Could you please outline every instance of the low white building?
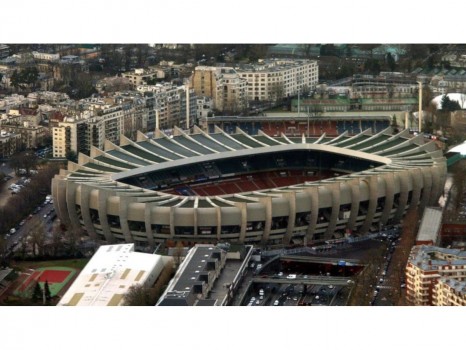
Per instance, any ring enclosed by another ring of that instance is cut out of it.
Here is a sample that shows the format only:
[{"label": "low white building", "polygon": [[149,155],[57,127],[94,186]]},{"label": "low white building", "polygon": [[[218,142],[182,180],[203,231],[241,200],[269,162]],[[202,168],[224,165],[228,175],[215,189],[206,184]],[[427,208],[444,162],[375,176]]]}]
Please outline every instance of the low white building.
[{"label": "low white building", "polygon": [[34,58],[38,60],[49,61],[57,61],[60,59],[60,55],[58,54],[46,53],[34,51],[33,50],[32,54]]},{"label": "low white building", "polygon": [[122,304],[126,293],[131,286],[140,284],[148,286],[152,286],[160,274],[164,266],[163,258],[159,255],[135,252],[134,249],[134,244],[118,244],[101,246],[73,283],[57,305],[58,306],[118,306]]}]

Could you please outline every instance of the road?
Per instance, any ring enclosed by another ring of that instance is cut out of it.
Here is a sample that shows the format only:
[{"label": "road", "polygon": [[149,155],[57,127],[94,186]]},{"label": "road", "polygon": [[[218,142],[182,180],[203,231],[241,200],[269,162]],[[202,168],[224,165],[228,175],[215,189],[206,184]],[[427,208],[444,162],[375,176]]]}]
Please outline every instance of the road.
[{"label": "road", "polygon": [[46,239],[51,239],[51,233],[53,222],[49,214],[45,219],[44,216],[45,214],[50,212],[53,208],[53,204],[42,204],[39,212],[35,214],[30,214],[33,216],[28,220],[29,216],[25,218],[25,222],[23,226],[19,226],[16,231],[16,232],[6,239],[7,245],[7,251],[11,253],[12,252],[18,250],[20,246],[20,242],[23,238],[27,238],[33,224],[31,219],[36,216],[44,222],[44,226],[46,234]]}]

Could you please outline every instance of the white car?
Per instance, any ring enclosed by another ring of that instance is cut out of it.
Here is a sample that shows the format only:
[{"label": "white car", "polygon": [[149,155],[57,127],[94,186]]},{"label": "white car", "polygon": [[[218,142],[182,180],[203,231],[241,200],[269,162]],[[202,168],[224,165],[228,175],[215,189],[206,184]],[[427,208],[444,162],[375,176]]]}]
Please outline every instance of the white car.
[{"label": "white car", "polygon": [[272,305],[277,306],[279,305],[279,300],[275,300],[274,304]]},{"label": "white car", "polygon": [[297,275],[295,274],[289,274],[287,277],[287,279],[296,279]]}]

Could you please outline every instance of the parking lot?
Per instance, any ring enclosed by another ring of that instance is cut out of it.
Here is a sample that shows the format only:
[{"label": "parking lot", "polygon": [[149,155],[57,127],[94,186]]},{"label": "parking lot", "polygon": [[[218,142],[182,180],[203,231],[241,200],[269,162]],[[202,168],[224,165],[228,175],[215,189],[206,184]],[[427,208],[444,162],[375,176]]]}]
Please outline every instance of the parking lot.
[{"label": "parking lot", "polygon": [[325,275],[323,276],[316,276],[297,274],[286,274],[279,272],[280,273],[268,276],[264,275],[252,279],[250,287],[245,296],[241,305],[246,306],[342,306],[346,305],[351,290],[353,286],[353,280],[345,277]]}]

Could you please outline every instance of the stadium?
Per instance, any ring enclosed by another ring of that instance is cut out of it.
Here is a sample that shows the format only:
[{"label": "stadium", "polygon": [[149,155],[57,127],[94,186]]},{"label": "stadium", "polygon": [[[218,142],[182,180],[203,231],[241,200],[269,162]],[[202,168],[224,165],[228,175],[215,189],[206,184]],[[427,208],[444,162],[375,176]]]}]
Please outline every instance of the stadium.
[{"label": "stadium", "polygon": [[374,229],[398,223],[409,208],[435,204],[443,190],[446,177],[446,161],[436,144],[420,135],[412,138],[408,130],[398,132],[390,126],[378,132],[368,129],[351,136],[346,131],[335,137],[329,137],[324,133],[318,137],[288,137],[283,133],[275,138],[258,129],[258,135],[251,135],[237,127],[231,134],[216,126],[210,134],[197,127],[189,134],[176,127],[170,137],[157,129],[152,139],[139,132],[135,142],[121,134],[119,146],[107,141],[103,150],[93,147],[90,156],[79,154],[78,163],[69,162],[67,170],[63,170],[52,180],[52,192],[57,213],[62,222],[73,227],[82,227],[92,239],[114,243],[134,243],[138,246],[153,247],[162,242],[169,244],[179,241],[189,244],[196,242],[211,243],[222,241],[267,244],[309,243],[351,235],[363,235]]}]

